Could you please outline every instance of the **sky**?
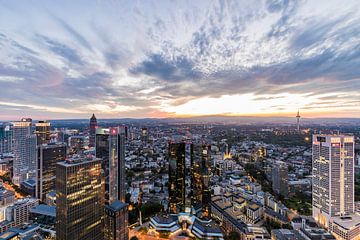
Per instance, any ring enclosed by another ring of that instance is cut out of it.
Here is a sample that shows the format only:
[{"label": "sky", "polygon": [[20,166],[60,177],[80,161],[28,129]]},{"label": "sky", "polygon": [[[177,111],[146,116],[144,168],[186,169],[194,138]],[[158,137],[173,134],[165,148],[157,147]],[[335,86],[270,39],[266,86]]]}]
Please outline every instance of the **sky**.
[{"label": "sky", "polygon": [[303,117],[360,117],[360,0],[326,0],[307,1],[299,0],[249,0],[221,1],[201,0],[163,1],[159,0],[129,1],[102,0],[92,1],[40,1],[0,0],[0,120],[16,120],[22,117],[42,119],[89,118],[93,112],[99,118],[183,117],[209,115],[252,116],[295,116],[298,109]]}]

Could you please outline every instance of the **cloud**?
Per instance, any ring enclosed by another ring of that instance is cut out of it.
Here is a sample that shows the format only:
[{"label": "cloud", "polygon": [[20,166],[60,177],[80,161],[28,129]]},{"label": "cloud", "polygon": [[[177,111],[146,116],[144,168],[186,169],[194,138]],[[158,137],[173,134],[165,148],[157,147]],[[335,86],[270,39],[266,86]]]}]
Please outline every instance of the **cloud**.
[{"label": "cloud", "polygon": [[[253,102],[277,101],[279,94],[290,94],[311,96],[316,98],[325,93],[347,93],[352,96],[353,92],[360,90],[360,47],[358,43],[360,39],[360,6],[357,1],[351,2],[345,7],[334,0],[325,3],[305,1],[266,0],[255,3],[250,1],[208,1],[159,3],[158,1],[143,3],[128,2],[124,3],[89,4],[69,3],[56,6],[48,2],[44,8],[40,3],[33,3],[30,11],[24,11],[28,7],[10,3],[0,10],[0,89],[12,89],[1,94],[0,101],[21,106],[40,106],[50,117],[53,109],[67,109],[82,117],[83,111],[98,111],[106,116],[115,116],[117,112],[125,116],[134,116],[159,114],[163,116],[168,110],[201,99],[221,102],[224,96],[247,96],[251,93]],[[325,108],[336,105],[346,113],[350,107],[356,108],[357,98],[353,96],[341,103],[329,102],[322,104],[316,100],[303,107],[307,109]],[[275,112],[290,107],[285,103],[272,105]],[[28,112],[41,110],[39,108],[27,108]],[[213,108],[214,113],[221,110]],[[28,27],[23,29],[25,22]]]}]

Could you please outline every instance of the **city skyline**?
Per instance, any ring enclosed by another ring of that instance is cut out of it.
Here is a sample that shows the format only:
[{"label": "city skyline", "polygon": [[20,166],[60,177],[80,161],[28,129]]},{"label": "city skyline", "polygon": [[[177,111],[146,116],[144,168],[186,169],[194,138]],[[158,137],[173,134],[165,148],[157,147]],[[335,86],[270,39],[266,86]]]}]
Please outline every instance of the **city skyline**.
[{"label": "city skyline", "polygon": [[83,1],[58,3],[43,1],[30,2],[0,1],[0,86],[3,90],[0,98],[1,120],[15,120],[28,116],[38,119],[86,118],[94,112],[98,118],[146,118],[183,117],[217,115],[234,116],[280,116],[295,117],[298,108],[303,118],[320,117],[360,117],[360,69],[360,49],[358,43],[360,39],[360,3],[356,1],[322,1],[262,1],[255,3],[251,1],[177,1],[173,2],[157,1]]}]

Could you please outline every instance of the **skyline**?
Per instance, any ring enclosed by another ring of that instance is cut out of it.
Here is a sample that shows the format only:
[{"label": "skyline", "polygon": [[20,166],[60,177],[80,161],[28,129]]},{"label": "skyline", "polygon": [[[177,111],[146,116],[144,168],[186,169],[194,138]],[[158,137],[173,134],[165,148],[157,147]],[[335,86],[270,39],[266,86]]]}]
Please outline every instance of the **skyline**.
[{"label": "skyline", "polygon": [[339,1],[274,1],[240,1],[183,1],[179,2],[151,1],[83,1],[58,3],[43,1],[0,1],[0,88],[5,89],[0,96],[0,120],[15,120],[27,116],[40,119],[88,118],[94,111],[98,118],[153,118],[219,115],[238,116],[280,116],[295,117],[298,108],[302,117],[349,117],[360,118],[360,21],[360,1],[347,1],[347,5]]}]

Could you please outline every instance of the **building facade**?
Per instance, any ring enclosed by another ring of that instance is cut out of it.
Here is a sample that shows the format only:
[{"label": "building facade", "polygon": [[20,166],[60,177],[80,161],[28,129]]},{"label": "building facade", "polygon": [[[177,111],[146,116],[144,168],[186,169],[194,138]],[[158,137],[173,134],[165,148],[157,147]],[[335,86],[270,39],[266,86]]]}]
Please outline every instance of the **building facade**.
[{"label": "building facade", "polygon": [[202,217],[210,217],[210,213],[211,207],[210,205],[211,201],[211,192],[209,184],[210,180],[210,165],[211,157],[210,152],[211,146],[204,144],[192,144],[191,147],[191,189],[192,193],[191,195],[192,205],[199,203],[202,205]]},{"label": "building facade", "polygon": [[121,202],[125,202],[126,189],[125,182],[125,128],[121,127],[115,127],[111,128],[98,128],[96,132],[96,157],[102,159],[102,167],[104,175],[105,181],[105,204],[109,204],[116,200],[120,200]]},{"label": "building facade", "polygon": [[45,202],[46,195],[53,190],[55,190],[56,168],[56,163],[58,162],[65,161],[66,155],[66,145],[63,143],[59,143],[57,144],[47,144],[39,145],[38,148],[37,169],[36,178],[36,197],[41,200]]},{"label": "building facade", "polygon": [[35,133],[37,137],[37,145],[46,144],[50,142],[50,122],[44,121],[37,121],[39,122],[35,123]]},{"label": "building facade", "polygon": [[284,197],[287,197],[288,195],[288,167],[286,163],[281,161],[278,161],[273,165],[272,170],[272,187],[275,194],[280,195]]},{"label": "building facade", "polygon": [[168,187],[169,197],[169,213],[176,213],[185,210],[186,200],[185,182],[186,174],[185,158],[186,152],[186,143],[182,142],[178,143],[170,142],[169,145],[168,157],[169,161],[169,183]]},{"label": "building facade", "polygon": [[104,239],[109,240],[128,240],[129,236],[128,230],[127,225],[128,227],[128,219],[127,204],[118,200],[116,200],[110,204],[105,206],[105,221]]},{"label": "building facade", "polygon": [[76,159],[69,159],[63,162],[57,163],[56,172],[56,203],[57,207],[56,214],[56,240],[62,240],[99,239],[103,239],[104,193],[104,187],[102,179],[101,166],[101,160],[94,158],[84,158],[80,157]]},{"label": "building facade", "polygon": [[0,155],[8,154],[12,152],[13,148],[13,133],[12,124],[8,123],[0,123]]},{"label": "building facade", "polygon": [[342,216],[354,213],[354,136],[336,135],[313,135],[313,156],[312,154],[313,183],[312,195],[313,201],[313,217],[322,225],[327,226],[331,217]]},{"label": "building facade", "polygon": [[90,128],[89,135],[89,145],[90,147],[94,147],[95,145],[95,141],[96,129],[98,126],[97,120],[94,114],[93,114],[91,118],[90,117],[90,121],[89,130]]},{"label": "building facade", "polygon": [[13,129],[14,149],[13,172],[13,180],[14,184],[19,185],[23,181],[30,178],[34,178],[36,173],[36,135],[32,133],[32,119],[23,119],[17,122],[13,122]]}]

